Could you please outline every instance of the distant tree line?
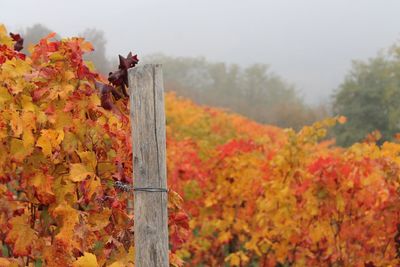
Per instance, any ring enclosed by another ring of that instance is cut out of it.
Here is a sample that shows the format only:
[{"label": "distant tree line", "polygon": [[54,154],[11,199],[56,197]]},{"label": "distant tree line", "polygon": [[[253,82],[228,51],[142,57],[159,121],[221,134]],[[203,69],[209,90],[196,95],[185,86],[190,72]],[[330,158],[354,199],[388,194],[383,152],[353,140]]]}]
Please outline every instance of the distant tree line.
[{"label": "distant tree line", "polygon": [[195,58],[173,57],[158,54],[146,57],[144,61],[153,62],[158,62],[163,64],[165,86],[167,90],[175,91],[179,94],[192,99],[199,104],[221,107],[243,115],[262,123],[271,124],[283,127],[290,127],[298,129],[328,115],[327,108],[323,106],[313,107],[306,105],[293,85],[288,83],[280,77],[269,70],[268,66],[263,64],[256,64],[246,67],[242,67],[236,64],[216,63],[210,62],[203,58]]}]

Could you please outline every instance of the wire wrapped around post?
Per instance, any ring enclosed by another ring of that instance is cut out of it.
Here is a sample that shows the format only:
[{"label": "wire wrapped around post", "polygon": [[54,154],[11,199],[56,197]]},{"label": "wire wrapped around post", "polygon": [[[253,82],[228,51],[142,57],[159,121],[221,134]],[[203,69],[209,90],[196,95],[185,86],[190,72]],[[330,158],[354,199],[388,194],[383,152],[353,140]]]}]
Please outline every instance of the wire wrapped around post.
[{"label": "wire wrapped around post", "polygon": [[163,192],[168,193],[168,189],[164,188],[150,187],[135,187],[128,184],[124,183],[120,181],[116,181],[114,184],[115,187],[120,190],[126,192],[134,191],[147,192]]}]

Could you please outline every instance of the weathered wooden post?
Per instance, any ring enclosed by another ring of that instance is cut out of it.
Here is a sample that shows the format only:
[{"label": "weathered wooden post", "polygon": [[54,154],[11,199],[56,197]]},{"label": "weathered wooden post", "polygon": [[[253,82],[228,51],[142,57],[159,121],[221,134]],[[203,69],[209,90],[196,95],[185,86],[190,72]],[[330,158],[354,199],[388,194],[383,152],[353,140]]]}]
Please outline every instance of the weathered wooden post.
[{"label": "weathered wooden post", "polygon": [[167,198],[166,165],[166,144],[164,98],[162,70],[161,65],[145,65],[129,70],[130,104],[130,115],[132,128],[133,148],[134,190],[134,221],[135,267],[169,267]]}]

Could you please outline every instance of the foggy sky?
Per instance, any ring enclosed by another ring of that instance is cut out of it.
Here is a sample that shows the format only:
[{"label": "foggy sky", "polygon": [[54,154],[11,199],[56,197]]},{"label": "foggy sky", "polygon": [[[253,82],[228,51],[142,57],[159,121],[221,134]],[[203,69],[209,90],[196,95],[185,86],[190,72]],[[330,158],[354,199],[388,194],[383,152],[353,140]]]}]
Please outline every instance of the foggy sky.
[{"label": "foggy sky", "polygon": [[124,54],[131,50],[140,56],[157,52],[175,56],[203,56],[212,61],[221,61],[246,65],[254,63],[265,63],[271,66],[272,70],[297,87],[303,94],[307,102],[315,103],[328,98],[334,88],[337,88],[350,68],[352,59],[366,59],[375,55],[381,48],[386,48],[400,39],[400,0],[277,0],[273,1],[263,0],[141,0],[115,0],[111,1],[95,0],[76,0],[62,1],[48,0],[22,1],[0,0],[0,23],[4,23],[8,29],[13,31],[40,23],[64,36],[73,36],[91,26],[103,30],[108,41],[108,57]]}]

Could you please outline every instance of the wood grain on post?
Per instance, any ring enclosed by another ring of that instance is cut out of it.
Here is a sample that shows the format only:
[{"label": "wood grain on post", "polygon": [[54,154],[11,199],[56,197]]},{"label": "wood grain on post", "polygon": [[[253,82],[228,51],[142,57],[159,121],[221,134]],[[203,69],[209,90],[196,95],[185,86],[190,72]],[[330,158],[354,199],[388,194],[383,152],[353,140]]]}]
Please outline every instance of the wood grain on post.
[{"label": "wood grain on post", "polygon": [[[166,143],[165,122],[164,95],[162,70],[160,65],[146,65],[129,70],[130,108],[130,115],[132,128],[133,148],[133,157],[134,187],[141,187],[167,188],[166,171]],[[134,191],[134,217],[135,267],[168,267],[169,265],[167,201],[168,197],[166,192],[150,192]]]}]

